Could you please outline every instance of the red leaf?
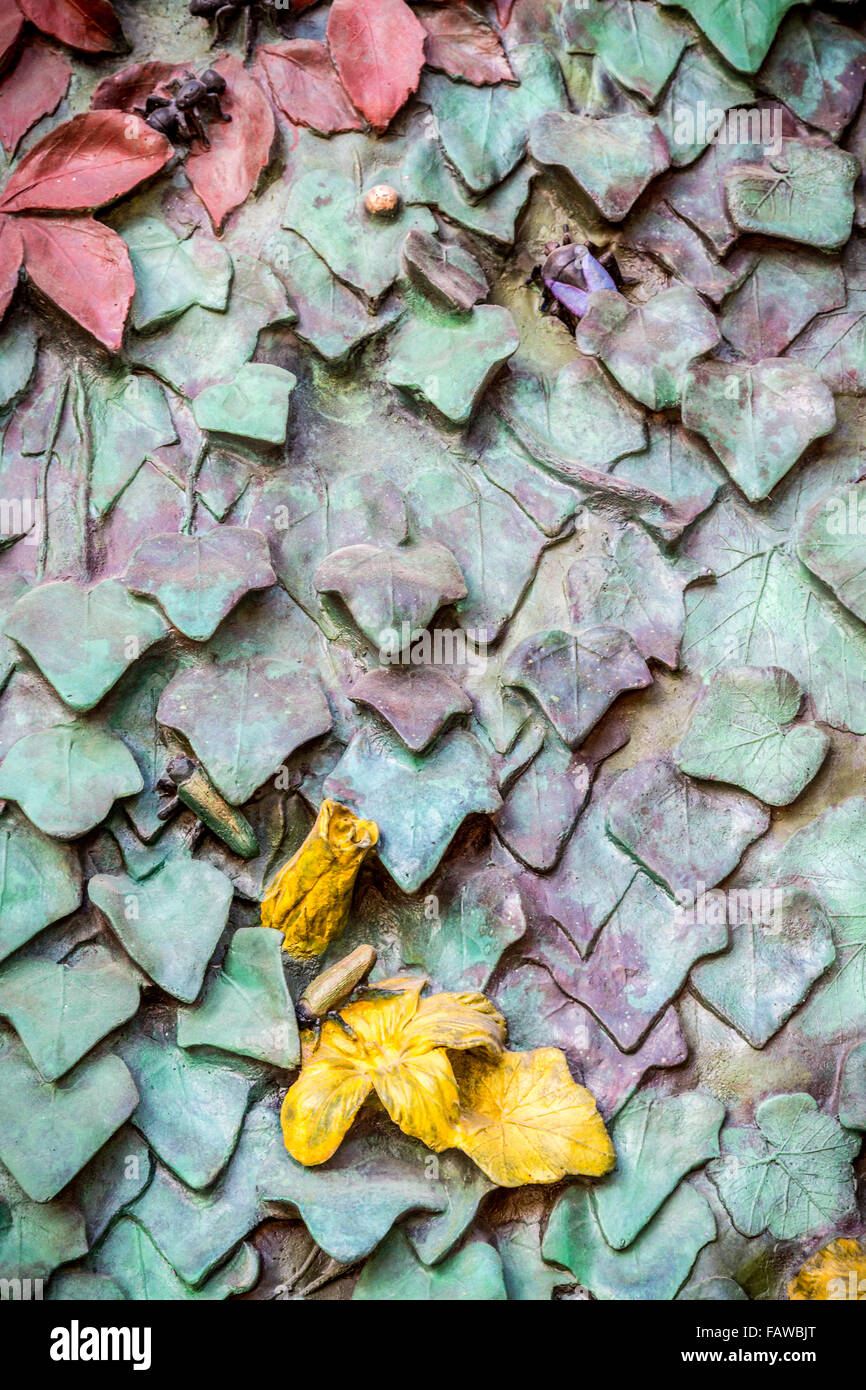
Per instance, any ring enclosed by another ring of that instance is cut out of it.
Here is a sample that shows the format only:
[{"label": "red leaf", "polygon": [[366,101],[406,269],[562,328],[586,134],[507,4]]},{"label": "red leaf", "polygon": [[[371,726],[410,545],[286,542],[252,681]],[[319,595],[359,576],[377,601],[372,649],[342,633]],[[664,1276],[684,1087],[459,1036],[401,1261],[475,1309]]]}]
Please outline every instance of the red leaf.
[{"label": "red leaf", "polygon": [[15,221],[7,217],[0,217],[0,320],[5,315],[17,286],[19,273],[23,258],[23,247],[19,230]]},{"label": "red leaf", "polygon": [[363,121],[345,93],[325,43],[310,40],[296,39],[282,44],[262,47],[258,54],[260,64],[277,106],[289,120],[324,134],[362,129]]},{"label": "red leaf", "polygon": [[334,0],[328,17],[327,38],[338,72],[351,99],[376,131],[383,132],[408,98],[417,88],[424,59],[425,30],[403,0]]},{"label": "red leaf", "polygon": [[66,93],[71,76],[71,67],[60,54],[38,43],[24,48],[14,66],[0,84],[0,140],[7,151],[13,151],[24,134],[41,118],[55,110]]},{"label": "red leaf", "polygon": [[24,23],[23,15],[14,0],[0,0],[0,69],[4,65],[16,43]]},{"label": "red leaf", "polygon": [[78,50],[91,53],[115,51],[123,47],[125,42],[119,20],[108,0],[17,0],[25,16],[43,32]]},{"label": "red leaf", "polygon": [[173,148],[164,136],[150,129],[139,116],[112,111],[99,111],[78,115],[45,136],[19,163],[0,198],[0,209],[9,212],[33,210],[85,210],[109,203],[161,169],[173,154]]},{"label": "red leaf", "polygon": [[501,27],[506,27],[509,21],[515,0],[494,0],[498,21]]},{"label": "red leaf", "polygon": [[223,110],[233,118],[230,124],[211,121],[207,129],[212,148],[206,151],[196,144],[186,161],[185,170],[194,190],[206,207],[216,230],[220,229],[228,214],[243,203],[254,188],[262,171],[267,164],[275,131],[272,109],[262,89],[236,57],[226,54],[213,65],[226,78],[227,90],[222,102]]},{"label": "red leaf", "polygon": [[475,85],[492,84],[515,79],[499,38],[494,30],[462,3],[446,7],[426,5],[415,11],[427,33],[425,48],[426,61],[431,67],[442,70],[452,77],[461,78]]},{"label": "red leaf", "polygon": [[135,291],[134,277],[126,244],[114,231],[90,217],[26,217],[15,220],[24,248],[24,261],[28,275],[43,293],[109,349],[120,350],[126,316]]},{"label": "red leaf", "polygon": [[180,77],[188,65],[179,65],[155,60],[131,65],[103,79],[96,88],[91,103],[91,109],[132,111],[136,107],[143,107],[146,97],[176,77]]}]

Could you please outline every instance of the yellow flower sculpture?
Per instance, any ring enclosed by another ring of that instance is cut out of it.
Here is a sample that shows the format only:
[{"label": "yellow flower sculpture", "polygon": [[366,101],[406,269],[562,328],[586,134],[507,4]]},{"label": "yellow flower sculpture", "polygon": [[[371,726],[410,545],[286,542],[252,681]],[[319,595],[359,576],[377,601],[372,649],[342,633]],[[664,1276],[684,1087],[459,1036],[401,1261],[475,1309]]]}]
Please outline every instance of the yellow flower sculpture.
[{"label": "yellow flower sculpture", "polygon": [[816,1301],[866,1301],[866,1245],[854,1239],[837,1239],[816,1252],[803,1266],[788,1286],[788,1295],[791,1300]]},{"label": "yellow flower sculpture", "polygon": [[333,800],[326,799],[322,802],[316,822],[302,845],[282,869],[269,887],[262,903],[261,919],[263,927],[279,929],[285,934],[284,949],[295,958],[305,961],[321,955],[331,941],[341,934],[347,922],[355,880],[365,856],[378,843],[379,831],[375,822],[358,818],[352,811]]},{"label": "yellow flower sculpture", "polygon": [[[563,1053],[553,1048],[523,1054],[504,1051],[505,1021],[481,993],[439,993],[422,999],[425,978],[398,978],[376,984],[374,996],[347,1005],[340,1013],[346,1027],[331,1019],[325,1021],[318,1046],[305,1034],[302,1073],[285,1097],[281,1117],[286,1148],[296,1160],[308,1166],[323,1163],[336,1151],[362,1105],[375,1093],[397,1126],[435,1151],[462,1148],[496,1184],[512,1187],[531,1182],[552,1182],[568,1174],[601,1175],[614,1167],[615,1153],[590,1093],[572,1081]],[[456,1074],[449,1052],[461,1054]]]}]

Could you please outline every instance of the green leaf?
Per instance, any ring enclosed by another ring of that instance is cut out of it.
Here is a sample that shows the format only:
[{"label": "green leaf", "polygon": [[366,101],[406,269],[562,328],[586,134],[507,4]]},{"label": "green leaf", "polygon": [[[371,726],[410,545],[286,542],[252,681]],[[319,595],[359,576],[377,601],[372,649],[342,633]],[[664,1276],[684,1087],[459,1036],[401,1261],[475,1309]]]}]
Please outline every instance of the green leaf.
[{"label": "green leaf", "polygon": [[519,345],[519,335],[510,312],[498,305],[480,305],[463,314],[424,309],[418,305],[414,315],[405,317],[390,338],[385,376],[389,382],[428,402],[445,418],[457,424],[465,424],[488,384]]},{"label": "green leaf", "polygon": [[797,0],[661,0],[666,6],[675,4],[689,13],[709,40],[734,67],[744,72],[756,72],[766,56],[782,18]]},{"label": "green leaf", "polygon": [[606,219],[613,222],[621,221],[649,183],[669,166],[670,156],[666,140],[655,120],[651,116],[627,114],[597,119],[553,110],[537,119],[532,127],[529,144],[531,154],[541,164],[562,168],[582,192],[588,196]]},{"label": "green leaf", "polygon": [[853,156],[835,148],[795,139],[782,140],[781,154],[769,164],[733,167],[725,178],[725,193],[731,220],[740,231],[782,237],[828,251],[840,247],[850,238],[854,214],[853,186],[859,174],[859,161]]},{"label": "green leaf", "polygon": [[866,1043],[861,1043],[849,1052],[844,1063],[841,1080],[839,1107],[839,1121],[848,1129],[866,1130]]},{"label": "green leaf", "polygon": [[700,128],[695,119],[696,111],[726,111],[733,107],[743,106],[755,100],[752,85],[733,74],[712,55],[695,45],[684,52],[655,117],[668,142],[673,166],[689,165],[707,146],[707,135],[713,130],[708,121]]},{"label": "green leaf", "polygon": [[254,928],[241,928],[234,934],[221,969],[208,986],[201,1002],[192,1007],[178,1010],[177,1040],[182,1048],[211,1047],[253,1058],[288,1071],[300,1064],[300,1047],[294,1007],[286,985],[281,956],[281,933]]},{"label": "green leaf", "polygon": [[130,1124],[125,1124],[100,1150],[76,1177],[70,1190],[84,1214],[88,1242],[91,1247],[97,1243],[118,1213],[144,1190],[150,1181],[154,1164],[148,1145]]},{"label": "green leaf", "polygon": [[608,806],[607,831],[680,902],[692,903],[701,890],[722,881],[736,866],[748,846],[768,829],[770,818],[765,809],[744,795],[725,789],[699,786],[683,775],[665,755],[640,762],[617,778]]},{"label": "green leaf", "polygon": [[90,505],[99,517],[106,513],[135,475],[146,457],[160,448],[175,443],[178,437],[162,388],[158,382],[142,374],[115,373],[89,376],[87,384],[87,395],[91,413],[92,447]]},{"label": "green leaf", "polygon": [[611,1134],[617,1156],[616,1171],[593,1188],[595,1216],[608,1245],[620,1251],[631,1245],[685,1175],[719,1154],[719,1130],[725,1117],[725,1108],[718,1100],[695,1091],[667,1097],[647,1091],[631,1098],[612,1123]]},{"label": "green leaf", "polygon": [[318,592],[339,595],[359,628],[374,647],[387,650],[394,658],[428,627],[439,609],[466,597],[466,584],[452,552],[439,542],[421,540],[402,546],[354,545],[338,549],[325,558],[316,570],[315,582]]},{"label": "green leaf", "polygon": [[435,220],[426,209],[406,208],[390,219],[370,216],[364,209],[364,193],[352,179],[336,171],[320,170],[310,170],[292,181],[282,225],[303,237],[322,258],[337,278],[358,289],[372,302],[380,300],[401,273],[400,250],[409,231],[416,228],[430,232],[436,232]]},{"label": "green leaf", "polygon": [[436,140],[432,137],[413,139],[402,165],[400,185],[408,204],[420,203],[434,206],[450,220],[467,229],[485,236],[502,245],[508,246],[514,241],[517,218],[526,204],[534,172],[528,164],[519,165],[510,175],[475,202],[470,201],[463,186],[453,175]]},{"label": "green leaf", "polygon": [[672,1300],[688,1276],[700,1250],[716,1237],[716,1224],[708,1201],[686,1182],[680,1186],[627,1250],[614,1251],[605,1240],[596,1215],[592,1191],[574,1186],[567,1190],[553,1209],[543,1243],[544,1257],[571,1269],[577,1280],[599,1300]]},{"label": "green leaf", "polygon": [[358,732],[325,783],[324,793],[352,809],[357,815],[375,820],[380,827],[379,859],[405,893],[414,893],[436,868],[463,820],[470,814],[493,813],[501,804],[492,763],[476,738],[462,729],[442,737],[424,758],[416,756],[397,741],[386,742],[363,729]]},{"label": "green leaf", "polygon": [[143,780],[132,756],[121,740],[99,729],[78,723],[70,723],[27,735],[15,742],[0,766],[0,796],[17,802],[30,820],[46,834],[62,839],[75,838],[94,828],[106,817],[116,799],[132,795],[142,790]]},{"label": "green leaf", "polygon": [[297,377],[280,367],[263,363],[248,363],[240,367],[232,380],[207,387],[196,395],[192,403],[193,415],[200,429],[275,444],[284,444],[288,426],[289,398],[297,383]]},{"label": "green leaf", "polygon": [[645,688],[652,683],[652,677],[637,647],[628,634],[618,627],[583,627],[576,635],[558,630],[538,633],[522,642],[510,653],[502,676],[506,684],[524,690],[534,698],[558,735],[572,749],[578,748],[590,731],[622,691]]},{"label": "green leaf", "polygon": [[129,360],[154,372],[186,397],[193,397],[215,381],[229,381],[254,354],[260,331],[269,324],[291,322],[295,316],[287,304],[284,290],[273,273],[261,260],[239,254],[235,260],[235,274],[228,306],[223,313],[194,304],[156,335],[131,335],[126,349]]},{"label": "green leaf", "polygon": [[277,581],[271,568],[266,538],[258,531],[247,527],[223,526],[203,534],[193,536],[171,533],[151,536],[140,544],[132,556],[124,579],[128,588],[157,602],[175,628],[194,641],[206,641],[241,598],[252,590],[267,588]]},{"label": "green leaf", "polygon": [[849,241],[842,259],[847,298],[840,295],[841,306],[827,311],[813,320],[789,350],[789,356],[813,368],[833,391],[855,394],[866,392],[866,256],[861,240]]},{"label": "green leaf", "polygon": [[294,329],[295,335],[331,362],[341,362],[354,349],[371,337],[388,329],[401,314],[401,307],[395,303],[387,303],[378,315],[372,316],[363,300],[333,275],[325,262],[302,237],[290,230],[271,236],[263,248],[264,257],[285,286],[289,297],[298,314],[298,321]]},{"label": "green leaf", "polygon": [[200,991],[207,965],[228,919],[232,896],[232,882],[210,864],[181,857],[166,861],[141,883],[127,875],[96,874],[88,883],[89,899],[103,912],[126,950],[156,984],[178,999],[190,1003]]},{"label": "green leaf", "polygon": [[468,1301],[494,1301],[507,1299],[500,1258],[493,1247],[479,1240],[471,1241],[458,1252],[432,1267],[423,1264],[416,1258],[404,1233],[398,1229],[391,1234],[364,1267],[352,1296],[354,1301]]},{"label": "green leaf", "polygon": [[866,531],[866,484],[861,482],[833,492],[820,500],[808,515],[801,529],[797,549],[799,557],[812,573],[829,586],[845,606],[862,621],[866,621],[866,584],[863,577],[862,554],[862,531]]},{"label": "green leaf", "polygon": [[[474,469],[443,466],[418,470],[405,492],[415,532],[434,542],[446,533],[448,546],[463,575],[467,593],[456,605],[462,627],[475,643],[495,643],[514,612],[537,567],[546,539],[533,522],[513,504],[509,496]],[[510,543],[505,548],[490,538],[507,534]]]},{"label": "green leaf", "polygon": [[[155,607],[132,596],[120,581],[109,579],[84,590],[72,581],[58,581],[33,587],[23,594],[11,610],[4,630],[30,655],[64,701],[77,711],[86,711],[97,704],[132,662],[166,633],[166,624]],[[58,633],[75,633],[75,642],[58,641]]]},{"label": "green leaf", "polygon": [[552,728],[547,730],[540,749],[509,790],[494,820],[497,833],[513,854],[533,870],[548,870],[554,865],[570,835],[588,796],[593,772],[592,763],[574,756]]},{"label": "green leaf", "polygon": [[686,561],[673,566],[641,528],[629,526],[613,532],[601,527],[585,528],[581,534],[580,560],[568,570],[565,586],[572,621],[577,625],[603,625],[627,631],[645,659],[655,658],[673,671],[678,668],[680,640],[685,619],[683,591],[699,572]]},{"label": "green leaf", "polygon": [[705,437],[729,473],[748,498],[754,501],[766,498],[814,440],[832,432],[837,419],[832,394],[817,374],[799,363],[780,359],[770,359],[753,365],[722,362],[697,363],[685,375],[682,408],[683,423]]},{"label": "green leaf", "polygon": [[495,1229],[496,1246],[502,1263],[504,1280],[509,1301],[549,1301],[554,1290],[570,1282],[561,1270],[546,1263],[542,1258],[539,1224],[529,1221],[512,1221],[498,1224]]},{"label": "green leaf", "polygon": [[243,1244],[218,1272],[196,1289],[185,1283],[161,1254],[146,1231],[134,1220],[124,1217],[112,1229],[107,1238],[91,1258],[93,1269],[111,1278],[121,1289],[125,1298],[137,1301],[218,1301],[247,1292],[258,1281],[260,1265],[258,1252],[251,1244]]},{"label": "green leaf", "polygon": [[683,661],[706,680],[713,678],[720,667],[727,665],[776,665],[790,672],[806,689],[821,720],[835,726],[866,733],[866,639],[862,627],[809,582],[808,572],[782,552],[774,548],[738,556],[736,566],[711,586],[696,588],[686,593],[686,625],[683,642]]},{"label": "green leaf", "polygon": [[643,0],[607,0],[590,8],[572,0],[563,6],[562,23],[567,46],[570,52],[594,53],[612,75],[625,86],[653,102],[657,99],[676,65],[689,37],[687,29]]},{"label": "green leaf", "polygon": [[81,900],[82,891],[81,872],[77,854],[71,847],[57,843],[45,837],[14,809],[7,808],[0,819],[0,960],[5,959],[49,924],[75,911]]},{"label": "green leaf", "polygon": [[[836,959],[830,921],[820,901],[802,888],[787,887],[767,889],[729,889],[729,898],[737,898],[737,917],[732,934],[732,948],[724,955],[698,965],[691,974],[691,986],[714,1012],[731,1024],[754,1048],[762,1048],[796,1010],[815,982]],[[739,900],[744,899],[748,906],[740,913]]]},{"label": "green leaf", "polygon": [[114,959],[105,946],[98,943],[81,947],[69,961],[56,964],[46,959],[17,959],[0,970],[0,1011],[14,1026],[41,1075],[50,1082],[59,1079],[103,1037],[133,1016],[139,1006],[139,982],[128,964]]},{"label": "green leaf", "polygon": [[592,356],[598,356],[624,389],[654,411],[679,405],[686,366],[719,343],[719,331],[714,318],[693,288],[679,286],[661,292],[642,305],[631,305],[616,291],[600,290],[591,296],[588,310],[578,326],[576,341],[580,350]]},{"label": "green leaf", "polygon": [[0,1157],[29,1197],[38,1202],[46,1202],[57,1195],[132,1113],[138,1102],[137,1092],[127,1068],[119,1058],[110,1054],[82,1063],[61,1082],[45,1082],[29,1061],[21,1043],[5,1028],[0,1033]]},{"label": "green leaf", "polygon": [[129,1069],[141,1097],[132,1119],[160,1159],[191,1188],[208,1187],[224,1169],[237,1142],[256,1074],[251,1067],[233,1066],[180,1049],[156,1030],[152,1035],[139,1026],[128,1031],[116,1048]]},{"label": "green leaf", "polygon": [[796,1239],[821,1230],[831,1229],[856,1211],[855,1182],[851,1165],[860,1150],[861,1138],[843,1129],[832,1116],[821,1113],[815,1100],[807,1094],[774,1095],[756,1107],[755,1124],[741,1128],[729,1127],[722,1132],[722,1157],[709,1165],[708,1171],[737,1230],[751,1237],[768,1230],[776,1239]]},{"label": "green leaf", "polygon": [[866,46],[861,35],[823,14],[799,10],[788,17],[761,73],[761,86],[781,100],[805,122],[827,132],[835,139],[842,133],[856,113],[861,100],[866,72]]},{"label": "green leaf", "polygon": [[739,277],[738,287],[726,299],[720,323],[725,339],[751,361],[779,356],[814,316],[844,306],[846,302],[845,281],[840,267],[822,255],[787,251],[735,254],[727,264]]},{"label": "green leaf", "polygon": [[37,357],[38,340],[33,329],[17,322],[13,325],[8,322],[0,336],[0,407],[4,407],[17,396],[23,392],[31,378]]},{"label": "green leaf", "polygon": [[449,1150],[437,1156],[434,1165],[427,1159],[430,1168],[428,1178],[443,1209],[411,1215],[400,1224],[402,1229],[419,1259],[428,1265],[435,1265],[464,1234],[471,1224],[482,1200],[495,1186],[476,1165],[458,1150]]},{"label": "green leaf", "polygon": [[232,262],[227,250],[217,241],[203,235],[178,237],[166,224],[153,217],[137,217],[119,230],[129,250],[136,286],[131,313],[132,326],[140,333],[169,321],[193,305],[220,312],[226,310],[232,275]]},{"label": "green leaf", "polygon": [[774,865],[773,876],[777,882],[800,880],[817,895],[831,917],[837,961],[796,1020],[795,1028],[807,1038],[818,1039],[824,1047],[840,1038],[861,1038],[866,1030],[866,819],[866,798],[853,797],[824,812],[790,837]]},{"label": "green leaf", "polygon": [[733,784],[751,793],[769,805],[779,806],[791,803],[816,775],[829,749],[828,736],[811,723],[788,728],[799,714],[803,692],[794,677],[777,667],[726,667],[706,691],[678,748],[677,761],[681,770],[691,776]]},{"label": "green leaf", "polygon": [[550,382],[525,372],[512,372],[505,380],[501,392],[505,418],[528,451],[570,482],[580,481],[580,468],[605,469],[614,461],[644,448],[647,439],[642,412],[612,384],[598,362],[581,357],[562,368]]},{"label": "green leaf", "polygon": [[275,772],[295,749],[330,730],[332,718],[319,681],[298,668],[262,657],[184,671],[172,680],[159,699],[158,716],[160,723],[183,734],[204,764],[217,788],[233,806],[242,804]]},{"label": "green leaf", "polygon": [[419,96],[432,107],[442,147],[447,158],[474,195],[484,194],[511,174],[523,156],[530,126],[543,112],[559,110],[567,106],[567,97],[558,64],[542,45],[537,43],[516,45],[508,50],[510,62],[521,83],[516,88],[504,83],[480,88],[436,74],[426,76]]},{"label": "green leaf", "polygon": [[50,1203],[32,1202],[5,1168],[0,1167],[0,1208],[3,1212],[3,1219],[0,1223],[0,1278],[18,1278],[47,1279],[55,1269],[86,1254],[88,1246],[83,1217],[74,1203],[67,1198],[61,1198]]}]

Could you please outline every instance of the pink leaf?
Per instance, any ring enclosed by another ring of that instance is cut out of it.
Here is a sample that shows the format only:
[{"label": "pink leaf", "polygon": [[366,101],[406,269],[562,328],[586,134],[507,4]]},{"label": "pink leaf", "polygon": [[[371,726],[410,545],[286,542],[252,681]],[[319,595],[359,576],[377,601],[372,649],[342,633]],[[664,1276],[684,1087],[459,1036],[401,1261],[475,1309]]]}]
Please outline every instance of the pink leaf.
[{"label": "pink leaf", "polygon": [[259,50],[258,59],[277,106],[289,120],[324,134],[362,129],[363,121],[345,93],[326,45],[318,41],[298,39],[281,44],[263,47]]},{"label": "pink leaf", "polygon": [[506,27],[510,19],[515,0],[494,0],[497,13],[498,22],[502,28]]},{"label": "pink leaf", "polygon": [[91,101],[91,109],[132,111],[135,107],[143,107],[146,97],[174,78],[180,78],[187,66],[154,60],[146,62],[133,64],[102,79],[96,88]]},{"label": "pink leaf", "polygon": [[24,18],[15,0],[0,0],[0,69],[5,65],[17,41],[24,23]]},{"label": "pink leaf", "polygon": [[7,217],[0,217],[0,320],[5,315],[17,286],[19,274],[23,259],[23,247],[19,230],[15,221]]},{"label": "pink leaf", "polygon": [[38,121],[55,110],[67,91],[71,75],[71,67],[61,55],[37,42],[24,48],[14,66],[0,82],[0,140],[7,151],[13,151],[24,134]]},{"label": "pink leaf", "polygon": [[29,277],[47,297],[108,348],[117,351],[121,345],[125,320],[135,291],[134,277],[126,244],[114,231],[90,217],[27,217],[15,220],[23,242],[25,266]]},{"label": "pink leaf", "polygon": [[206,129],[212,146],[208,151],[195,144],[184,167],[192,187],[207,209],[216,230],[220,230],[227,215],[243,203],[253,190],[262,171],[267,165],[275,131],[272,109],[262,89],[233,55],[224,55],[213,65],[226,78],[227,90],[222,100],[223,110],[233,118],[229,125],[212,120]]},{"label": "pink leaf", "polygon": [[461,3],[443,7],[428,5],[420,7],[416,12],[427,33],[425,48],[426,61],[431,67],[442,70],[452,77],[461,78],[475,85],[493,84],[515,79],[498,35],[472,11]]},{"label": "pink leaf", "polygon": [[334,0],[327,21],[327,39],[342,82],[351,99],[376,131],[383,132],[408,98],[417,88],[424,59],[425,30],[403,0]]},{"label": "pink leaf", "polygon": [[9,212],[33,210],[83,210],[102,206],[114,200],[160,170],[172,156],[173,148],[165,137],[149,128],[139,116],[112,111],[84,113],[59,126],[39,141],[17,166],[0,198],[0,209]]},{"label": "pink leaf", "polygon": [[17,0],[25,16],[43,32],[78,50],[91,53],[115,51],[122,49],[125,41],[118,17],[108,0]]}]

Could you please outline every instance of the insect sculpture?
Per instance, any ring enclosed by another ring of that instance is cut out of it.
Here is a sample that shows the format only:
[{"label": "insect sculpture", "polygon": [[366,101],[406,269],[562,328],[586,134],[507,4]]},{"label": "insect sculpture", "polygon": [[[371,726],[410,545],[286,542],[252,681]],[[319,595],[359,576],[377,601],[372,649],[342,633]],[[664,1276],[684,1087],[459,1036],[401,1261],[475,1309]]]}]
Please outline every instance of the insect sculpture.
[{"label": "insect sculpture", "polygon": [[166,136],[171,142],[189,144],[197,138],[206,150],[211,147],[204,124],[205,119],[216,119],[229,124],[233,118],[221,110],[221,98],[226,91],[226,79],[214,69],[208,69],[199,77],[186,71],[182,82],[176,80],[166,85],[166,90],[173,94],[169,96],[154,92],[146,97],[144,109],[137,108],[136,113],[142,116],[151,128]]}]

